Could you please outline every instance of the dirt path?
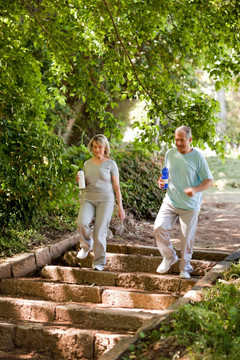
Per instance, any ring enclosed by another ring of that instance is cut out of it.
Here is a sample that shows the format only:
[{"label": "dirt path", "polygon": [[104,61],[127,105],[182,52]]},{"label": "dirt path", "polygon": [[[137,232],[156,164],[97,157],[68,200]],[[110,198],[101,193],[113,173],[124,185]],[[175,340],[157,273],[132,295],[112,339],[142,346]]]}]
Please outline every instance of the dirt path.
[{"label": "dirt path", "polygon": [[[213,188],[204,192],[203,197],[202,207],[200,212],[199,219],[195,241],[195,248],[206,248],[233,251],[240,248],[240,189],[218,190]],[[108,242],[127,243],[133,243],[137,245],[155,246],[155,241],[153,229],[154,220],[150,221],[138,221],[130,217],[125,220],[125,232],[120,236],[116,236]],[[178,249],[180,248],[179,230],[179,224],[176,224],[171,233],[171,238],[175,247]]]},{"label": "dirt path", "polygon": [[195,242],[195,247],[220,249],[233,251],[239,248],[240,250],[240,190],[213,190],[209,191],[204,194],[201,213],[200,212],[198,227]]}]

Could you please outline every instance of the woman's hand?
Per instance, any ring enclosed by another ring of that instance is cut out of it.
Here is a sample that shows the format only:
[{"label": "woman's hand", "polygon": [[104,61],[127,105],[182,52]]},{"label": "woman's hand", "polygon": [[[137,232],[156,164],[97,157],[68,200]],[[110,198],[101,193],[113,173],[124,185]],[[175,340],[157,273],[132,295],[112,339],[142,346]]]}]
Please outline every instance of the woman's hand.
[{"label": "woman's hand", "polygon": [[125,218],[125,212],[123,208],[121,207],[119,207],[118,210],[118,215],[121,221],[123,222]]},{"label": "woman's hand", "polygon": [[125,212],[122,206],[122,198],[119,183],[119,176],[112,176],[113,187],[117,198],[118,208],[118,215],[122,222],[125,218]]}]

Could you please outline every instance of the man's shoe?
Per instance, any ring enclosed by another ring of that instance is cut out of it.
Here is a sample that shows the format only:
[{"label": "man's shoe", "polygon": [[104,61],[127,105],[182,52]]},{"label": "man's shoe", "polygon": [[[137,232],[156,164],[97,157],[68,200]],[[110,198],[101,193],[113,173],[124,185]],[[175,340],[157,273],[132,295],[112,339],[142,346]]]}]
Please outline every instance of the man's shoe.
[{"label": "man's shoe", "polygon": [[88,255],[91,250],[92,249],[90,249],[86,251],[82,248],[78,253],[77,256],[78,259],[85,259]]},{"label": "man's shoe", "polygon": [[180,278],[186,279],[190,279],[191,276],[190,275],[187,271],[181,271],[180,274]]},{"label": "man's shoe", "polygon": [[168,271],[172,265],[173,265],[178,261],[178,257],[179,256],[175,255],[174,259],[168,260],[165,258],[164,257],[162,262],[158,267],[156,271],[156,272],[161,274],[164,273],[168,272]]}]

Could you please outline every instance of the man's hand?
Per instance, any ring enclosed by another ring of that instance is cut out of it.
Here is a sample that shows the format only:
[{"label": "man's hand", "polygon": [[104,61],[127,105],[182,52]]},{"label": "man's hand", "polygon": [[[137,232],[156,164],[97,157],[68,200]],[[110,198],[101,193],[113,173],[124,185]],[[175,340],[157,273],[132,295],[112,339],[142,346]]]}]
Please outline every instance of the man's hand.
[{"label": "man's hand", "polygon": [[213,179],[204,179],[198,186],[194,187],[189,187],[184,189],[183,191],[190,197],[194,196],[197,192],[203,191],[207,189],[213,185],[214,181]]},{"label": "man's hand", "polygon": [[196,193],[197,192],[195,188],[193,187],[189,187],[187,188],[186,188],[183,190],[185,194],[186,194],[190,197],[194,196]]},{"label": "man's hand", "polygon": [[160,176],[157,182],[158,185],[160,189],[163,189],[165,185],[165,182],[164,181]]}]

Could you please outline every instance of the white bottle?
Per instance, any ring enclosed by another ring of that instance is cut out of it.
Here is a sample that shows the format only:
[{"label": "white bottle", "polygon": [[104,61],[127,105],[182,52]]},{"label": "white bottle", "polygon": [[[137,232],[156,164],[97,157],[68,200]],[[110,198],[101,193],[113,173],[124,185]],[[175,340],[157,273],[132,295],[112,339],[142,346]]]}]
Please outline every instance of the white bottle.
[{"label": "white bottle", "polygon": [[78,174],[77,172],[78,176],[79,189],[83,189],[87,186],[85,184],[85,180],[84,171],[82,169],[79,169]]}]

